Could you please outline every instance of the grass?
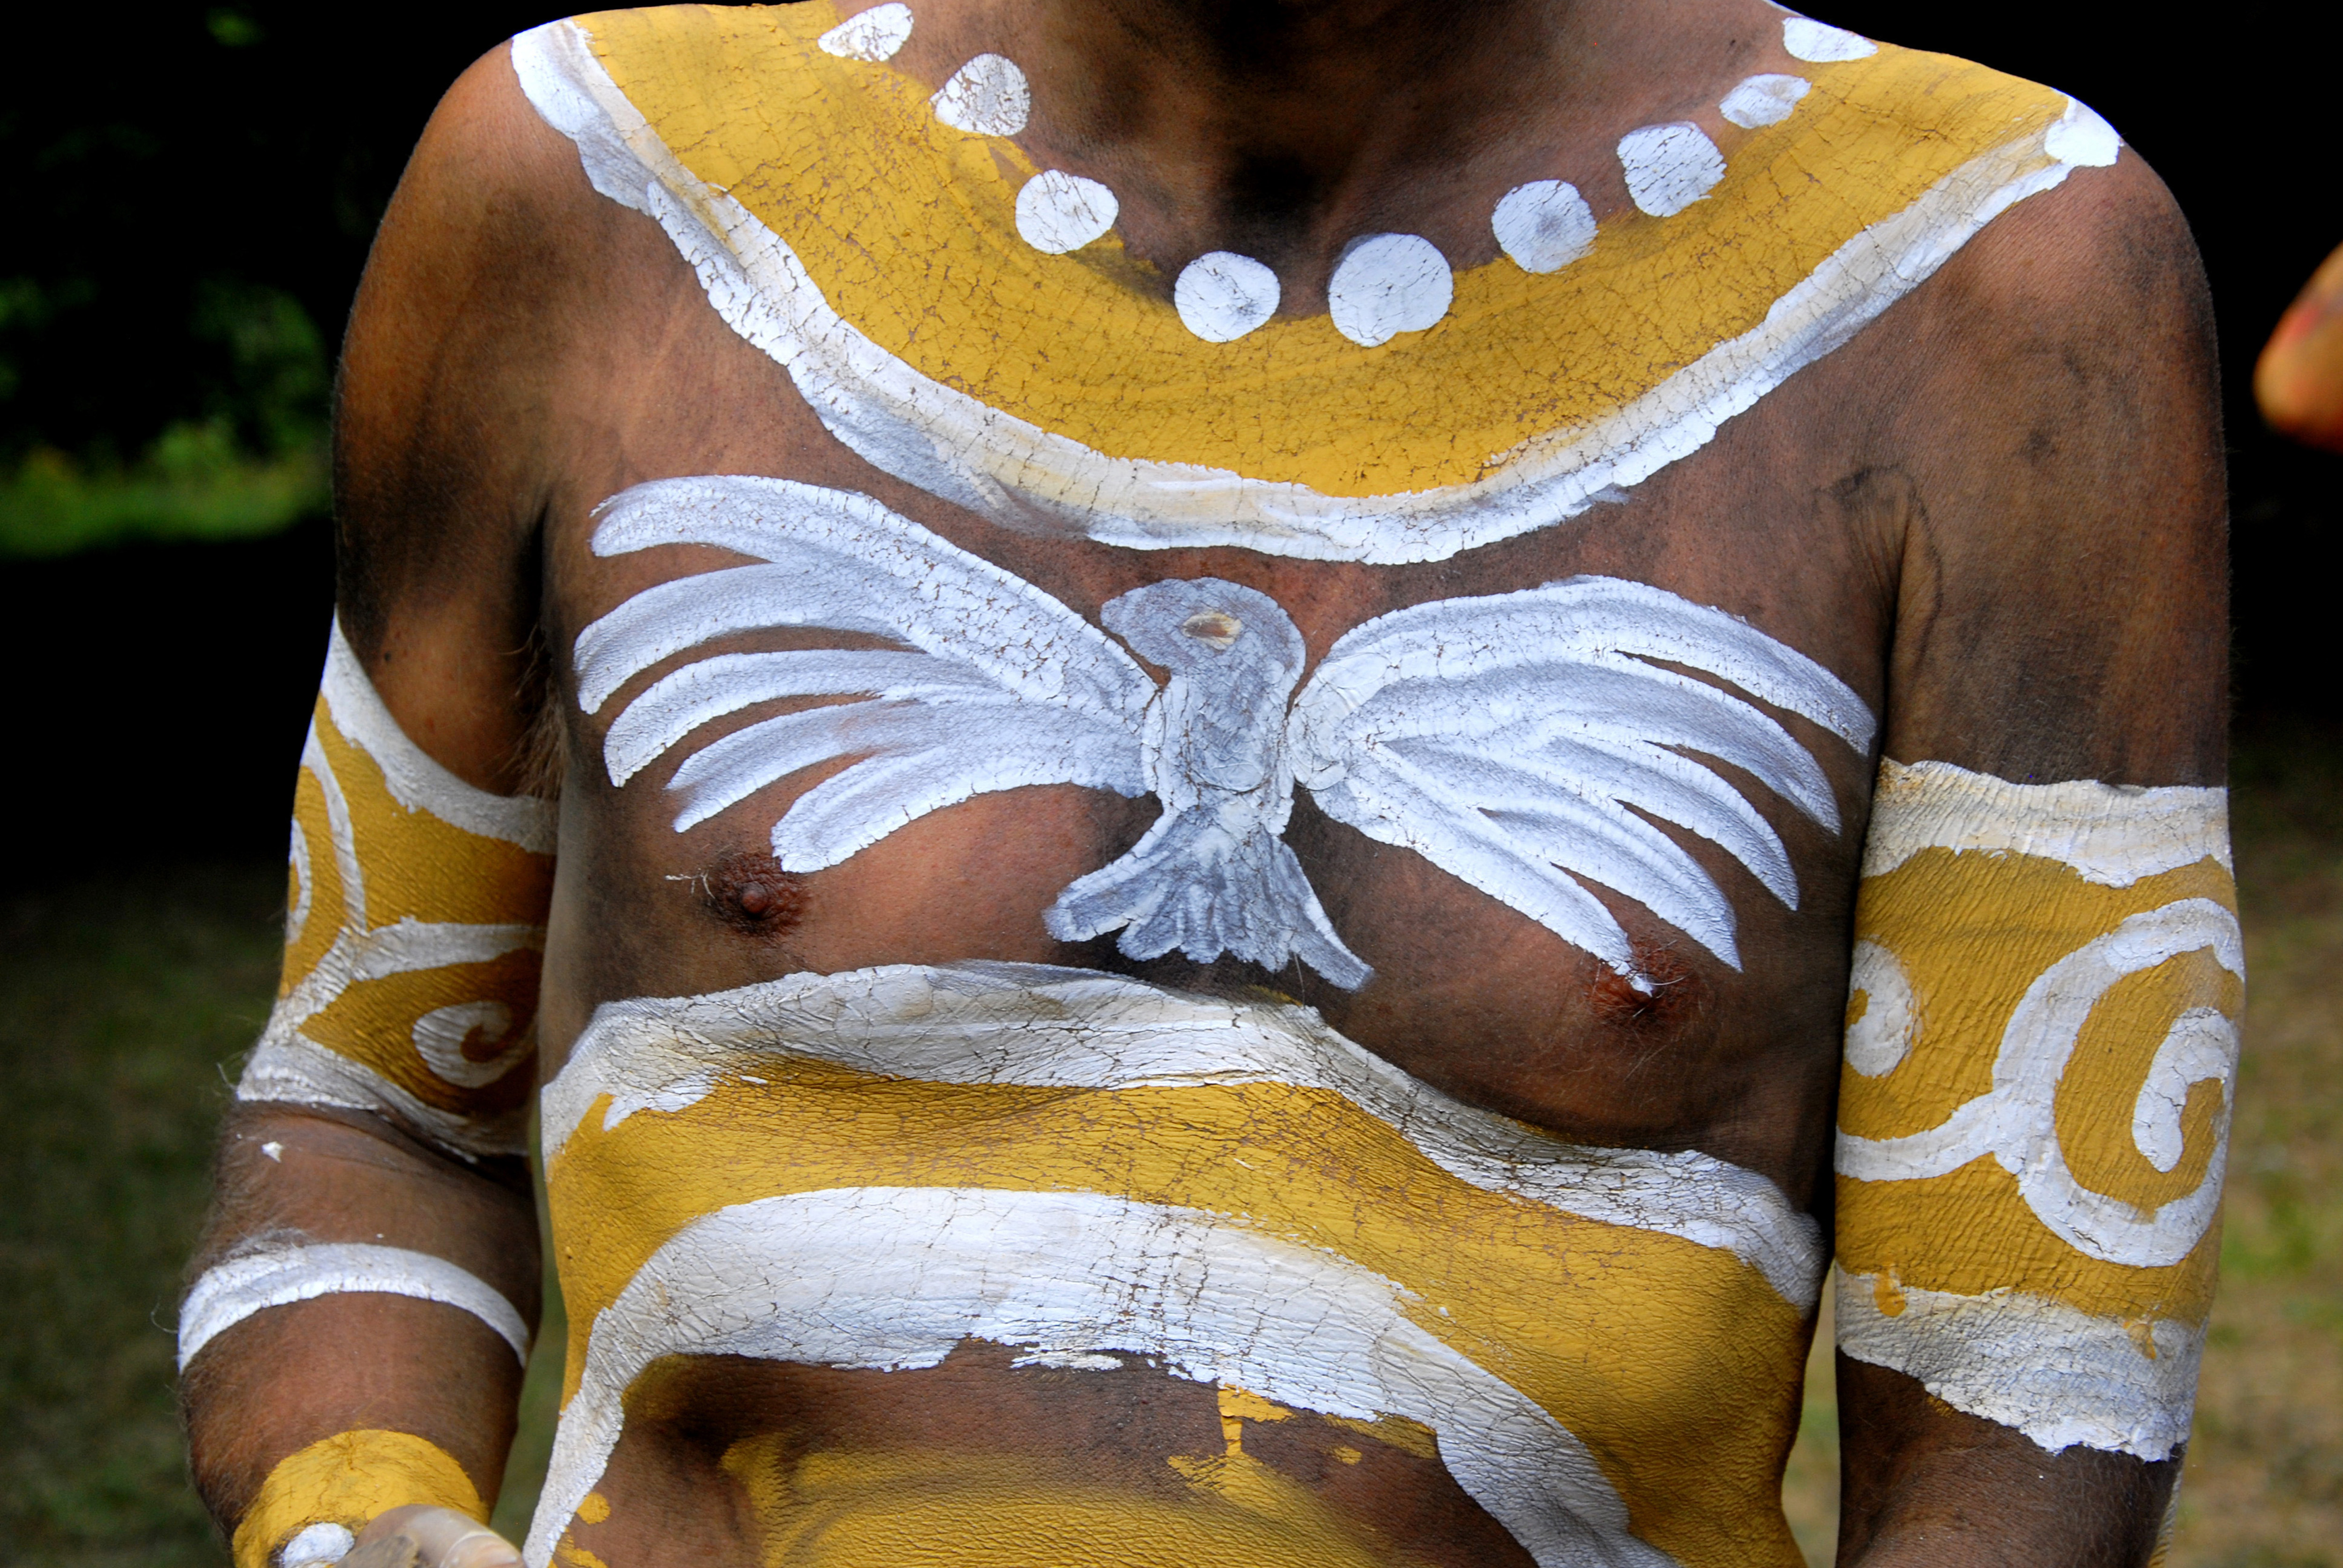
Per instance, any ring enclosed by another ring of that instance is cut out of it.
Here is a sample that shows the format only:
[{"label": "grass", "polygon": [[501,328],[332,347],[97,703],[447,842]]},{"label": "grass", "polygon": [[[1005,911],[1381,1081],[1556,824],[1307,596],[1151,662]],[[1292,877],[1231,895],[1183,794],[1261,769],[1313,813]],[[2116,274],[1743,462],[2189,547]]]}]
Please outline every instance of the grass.
[{"label": "grass", "polygon": [[186,1480],[174,1398],[173,1312],[182,1271],[202,1212],[212,1127],[228,1094],[218,1066],[249,1046],[273,986],[282,876],[269,869],[196,869],[126,874],[7,903],[0,916],[0,1106],[9,1108],[9,1136],[0,1140],[0,1300],[9,1306],[0,1358],[0,1557],[48,1568],[191,1568],[225,1560]]},{"label": "grass", "polygon": [[[12,1109],[12,1137],[0,1142],[0,1297],[10,1312],[0,1362],[0,1557],[35,1568],[216,1568],[226,1558],[186,1483],[172,1393],[171,1308],[201,1210],[209,1131],[227,1092],[222,1073],[258,1030],[273,980],[283,881],[277,869],[198,869],[111,874],[0,904],[0,1104]],[[2241,749],[2236,823],[2252,980],[2224,1241],[2224,1274],[2185,1479],[2173,1568],[2339,1568],[2343,1561],[2343,739],[2304,733],[2252,736]],[[1785,1505],[1810,1561],[1828,1562],[1837,1511],[1835,1402],[1825,1353],[1811,1364],[1805,1422],[1785,1485]],[[558,1381],[558,1318],[541,1339],[498,1524],[518,1534],[542,1473]]]}]

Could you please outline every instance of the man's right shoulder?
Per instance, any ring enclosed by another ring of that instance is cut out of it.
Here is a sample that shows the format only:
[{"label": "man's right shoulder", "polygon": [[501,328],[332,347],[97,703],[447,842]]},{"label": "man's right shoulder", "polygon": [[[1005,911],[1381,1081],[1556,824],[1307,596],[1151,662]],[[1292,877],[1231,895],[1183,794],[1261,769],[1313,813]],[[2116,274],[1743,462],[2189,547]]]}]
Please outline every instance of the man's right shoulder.
[{"label": "man's right shoulder", "polygon": [[512,226],[516,218],[531,225],[588,218],[600,201],[581,170],[577,148],[548,122],[525,89],[513,55],[525,35],[487,51],[450,85],[421,135],[384,222],[377,253],[408,237],[403,231],[418,226],[429,229],[437,250],[471,235],[492,246],[501,231],[518,237],[528,230]]}]

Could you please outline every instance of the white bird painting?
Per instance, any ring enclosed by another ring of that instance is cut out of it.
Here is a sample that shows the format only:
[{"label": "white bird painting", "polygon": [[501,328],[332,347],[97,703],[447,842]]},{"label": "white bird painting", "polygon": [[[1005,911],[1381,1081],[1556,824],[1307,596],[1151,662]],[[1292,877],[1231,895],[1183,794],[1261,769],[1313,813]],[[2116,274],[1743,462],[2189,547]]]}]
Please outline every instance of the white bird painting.
[{"label": "white bird painting", "polygon": [[[1799,886],[1779,834],[1713,763],[1729,764],[1831,832],[1840,828],[1835,797],[1815,758],[1755,701],[1806,718],[1858,753],[1868,751],[1875,719],[1857,695],[1822,666],[1734,617],[1643,583],[1583,576],[1514,593],[1431,602],[1369,619],[1338,639],[1304,684],[1304,639],[1274,598],[1221,578],[1158,580],[1108,602],[1097,628],[1050,595],[860,494],[762,477],[654,480],[605,502],[590,546],[604,558],[669,545],[715,546],[754,561],[660,582],[584,628],[573,650],[581,708],[595,714],[634,678],[675,656],[739,633],[789,627],[871,635],[897,648],[709,654],[682,664],[634,696],[608,728],[603,754],[614,787],[679,747],[678,832],[715,817],[799,769],[853,759],[794,801],[771,828],[772,854],[791,872],[832,867],[920,817],[986,792],[1062,783],[1156,798],[1162,813],[1128,853],[1068,886],[1044,918],[1054,937],[1074,942],[1113,932],[1129,958],[1234,956],[1276,971],[1297,959],[1338,986],[1357,990],[1373,972],[1342,940],[1283,837],[1298,786],[1332,819],[1424,858],[1646,987],[1626,933],[1588,882],[1634,900],[1728,965],[1739,968],[1733,904],[1715,879],[1655,821],[1713,842],[1792,909]],[[750,723],[703,742],[702,727],[759,703],[806,697],[850,699]],[[1168,672],[1160,687],[1131,652]]]}]

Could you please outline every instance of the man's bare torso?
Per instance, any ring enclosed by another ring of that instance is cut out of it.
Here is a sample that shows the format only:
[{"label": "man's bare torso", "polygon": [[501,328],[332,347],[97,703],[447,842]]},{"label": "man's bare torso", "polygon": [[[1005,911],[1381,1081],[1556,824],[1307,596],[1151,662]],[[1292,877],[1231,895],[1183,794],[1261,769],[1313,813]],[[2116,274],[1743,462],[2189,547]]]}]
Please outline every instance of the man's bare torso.
[{"label": "man's bare torso", "polygon": [[[2059,616],[2060,584],[2017,613],[1963,578],[2024,578],[2038,543],[2017,520],[2110,482],[2039,419],[1978,416],[1980,399],[2047,407],[2108,379],[2006,323],[2058,315],[2067,285],[2038,278],[2082,199],[2056,190],[1994,222],[1925,283],[1887,287],[1867,331],[1806,357],[1622,487],[1486,542],[1398,549],[1182,542],[1161,548],[967,505],[844,436],[777,352],[721,314],[678,231],[605,196],[498,59],[460,88],[527,197],[479,205],[453,185],[413,189],[387,244],[459,209],[478,250],[377,275],[352,347],[344,428],[347,510],[445,510],[451,529],[366,551],[345,595],[344,625],[399,723],[457,772],[510,785],[536,702],[538,754],[560,757],[559,850],[540,1020],[556,1240],[571,1300],[573,1411],[604,1401],[599,1458],[556,1452],[570,1550],[617,1564],[687,1554],[897,1553],[943,1533],[1075,1528],[1095,1505],[1171,1562],[1217,1538],[1245,1560],[1528,1561],[1543,1551],[1463,1424],[1339,1415],[1234,1351],[1209,1305],[1162,1331],[1032,1332],[1021,1288],[935,1301],[972,1325],[947,1354],[825,1352],[624,1328],[649,1297],[741,1252],[674,1251],[735,1211],[867,1241],[866,1282],[809,1241],[771,1261],[776,1290],[838,1266],[837,1322],[927,1297],[886,1271],[919,1225],[943,1256],[978,1220],[1009,1238],[1051,1203],[1079,1208],[1110,1272],[1131,1214],[1235,1216],[1292,1270],[1322,1255],[1396,1282],[1392,1333],[1566,1408],[1554,1450],[1626,1480],[1620,1525],[1687,1557],[1790,1552],[1765,1493],[1795,1422],[1796,1374],[1818,1276],[1853,898],[1873,773],[1882,751],[2051,778],[2203,771],[2201,736],[2108,743],[1996,681]],[[1164,125],[1209,104],[1116,96],[1066,67],[1088,45],[1004,14],[930,6],[894,53],[860,65],[932,94],[982,49],[1022,57],[1034,106],[1011,156],[1111,185],[1136,291],[1160,302],[1198,250],[1259,256],[1285,285],[1280,321],[1319,319],[1341,286],[1333,230],[1423,236],[1459,276],[1507,266],[1489,212],[1534,176],[1570,170],[1603,236],[1656,212],[1612,147],[1630,126],[1696,125],[1729,166],[1781,121],[1719,114],[1738,84],[1816,76],[1854,54],[1792,55],[1770,7],[1679,7],[1654,20],[1590,9],[1523,50],[1523,76],[1579,61],[1566,113],[1508,80],[1446,84],[1514,106],[1511,119],[1418,106],[1453,146],[1384,145],[1363,174],[1182,165]],[[1067,636],[1038,682],[1122,681],[1122,715],[1091,716],[1066,777],[910,807],[874,786],[860,808],[831,806],[885,751],[845,739],[758,771],[756,727],[860,699],[973,775],[1064,719],[1065,703],[986,671],[999,639]],[[1182,850],[1141,883],[1194,901],[1185,945],[1133,940],[1153,917],[1078,898],[1184,810],[1220,809],[1238,755],[1298,878],[1292,919],[1251,959],[1208,940],[1211,868],[1274,849]],[[1079,1040],[1042,1070],[904,1065],[1007,995],[1026,1010],[1000,1036],[1076,1015],[1106,1032],[1147,1006],[1264,1043],[1116,1079]],[[1520,729],[1443,729],[1442,648],[1521,616]],[[690,681],[817,649],[926,658],[901,693],[819,683],[689,712]],[[1731,1224],[1540,1208],[1522,1170],[1592,1170],[1610,1160],[1634,1191],[1741,1192]],[[886,558],[1019,606],[1006,633],[956,633],[925,600],[886,608]],[[658,608],[765,550],[767,613]],[[1420,648],[1430,664],[1385,733],[1341,729]],[[1429,778],[1454,812],[1393,826],[1369,785]],[[1214,688],[1217,658],[1292,635],[1267,688]],[[1282,1081],[1320,1121],[1245,1080],[1243,1050],[1296,1052]],[[739,1054],[717,1076],[655,1063],[719,1035]],[[468,326],[410,347],[399,330],[452,296]],[[1530,1139],[1493,1176],[1438,1140]],[[1036,1240],[1028,1270],[1069,1301],[1088,1285]],[[1545,849],[1579,809],[1612,858]],[[1654,642],[1601,629],[1620,617],[1691,628]],[[792,609],[787,573],[853,613]],[[1264,1312],[1279,1293],[1255,1280],[1222,1288]],[[2152,678],[2110,651],[2112,682]],[[1976,647],[1976,685],[1946,678]]]}]

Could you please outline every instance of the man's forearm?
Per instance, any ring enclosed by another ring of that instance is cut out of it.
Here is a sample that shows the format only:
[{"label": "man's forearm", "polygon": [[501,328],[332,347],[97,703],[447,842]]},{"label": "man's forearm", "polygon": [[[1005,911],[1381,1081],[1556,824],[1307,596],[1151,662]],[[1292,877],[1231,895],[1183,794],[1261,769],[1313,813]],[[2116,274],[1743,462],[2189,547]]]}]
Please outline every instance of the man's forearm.
[{"label": "man's forearm", "polygon": [[198,1485],[233,1536],[238,1568],[287,1568],[342,1558],[358,1533],[385,1511],[418,1504],[483,1521],[498,1481],[538,1306],[538,1241],[523,1136],[537,1038],[534,1021],[552,863],[551,812],[543,800],[491,795],[451,773],[407,736],[337,626],[295,793],[285,970],[276,1007],[242,1076],[219,1151],[216,1202],[197,1276],[181,1307],[181,1362]]},{"label": "man's forearm", "polygon": [[[196,1282],[182,1312],[183,1387],[196,1483],[246,1561],[282,1545],[277,1537],[308,1525],[336,1485],[367,1506],[344,1509],[346,1521],[406,1503],[429,1502],[475,1513],[493,1499],[511,1435],[526,1348],[537,1317],[538,1241],[525,1165],[508,1157],[468,1167],[362,1113],[262,1104],[236,1107],[222,1135],[219,1197]],[[322,1444],[314,1464],[287,1462]],[[322,1483],[310,1469],[348,1477]]]}]

